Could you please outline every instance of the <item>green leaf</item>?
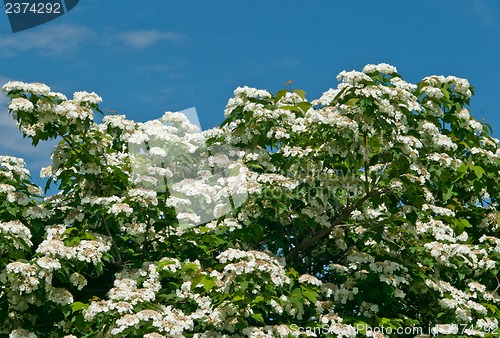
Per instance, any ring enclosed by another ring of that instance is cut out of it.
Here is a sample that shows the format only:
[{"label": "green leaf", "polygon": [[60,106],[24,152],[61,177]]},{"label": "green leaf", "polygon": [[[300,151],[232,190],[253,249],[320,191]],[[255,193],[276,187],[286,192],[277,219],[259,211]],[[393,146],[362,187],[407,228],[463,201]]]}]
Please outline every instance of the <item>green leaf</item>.
[{"label": "green leaf", "polygon": [[312,104],[308,102],[301,102],[296,105],[299,108],[304,112],[305,112],[311,108]]},{"label": "green leaf", "polygon": [[444,201],[446,201],[450,199],[453,195],[453,187],[446,187],[444,191],[442,193],[442,197]]},{"label": "green leaf", "polygon": [[461,234],[465,229],[466,228],[472,228],[472,226],[468,220],[464,219],[453,219],[454,229],[454,231],[457,236]]},{"label": "green leaf", "polygon": [[252,162],[247,162],[246,165],[248,167],[262,170],[263,169],[264,169],[262,165],[259,163],[255,161],[250,161]]},{"label": "green leaf", "polygon": [[215,281],[212,279],[211,279],[206,278],[202,279],[203,288],[208,292],[212,289],[215,284]]},{"label": "green leaf", "polygon": [[355,106],[356,104],[359,100],[359,98],[350,98],[352,99],[348,100],[347,105],[351,106]]},{"label": "green leaf", "polygon": [[305,98],[306,92],[304,90],[296,89],[292,91],[295,93],[304,100],[307,98]]},{"label": "green leaf", "polygon": [[89,304],[87,304],[80,302],[76,302],[72,304],[72,313],[80,311],[89,307]]},{"label": "green leaf", "polygon": [[459,168],[456,169],[457,177],[451,182],[453,183],[457,182],[459,180],[464,177],[467,171],[467,166],[463,163],[462,163]]},{"label": "green leaf", "polygon": [[483,305],[489,308],[489,310],[493,313],[491,314],[495,314],[498,310],[498,309],[495,305],[487,303],[483,303]]},{"label": "green leaf", "polygon": [[477,177],[480,179],[482,178],[483,174],[485,174],[485,170],[480,166],[473,166],[472,169]]},{"label": "green leaf", "polygon": [[251,318],[258,322],[258,323],[263,324],[265,323],[263,317],[260,313],[255,313],[253,314],[252,314]]},{"label": "green leaf", "polygon": [[318,293],[312,290],[305,290],[304,292],[303,290],[303,295],[314,304],[316,303],[317,299]]},{"label": "green leaf", "polygon": [[358,333],[365,335],[366,335],[367,330],[369,326],[368,324],[362,321],[359,321],[354,324],[354,325]]},{"label": "green leaf", "polygon": [[232,302],[237,302],[245,299],[244,295],[238,295],[232,298]]},{"label": "green leaf", "polygon": [[278,91],[276,95],[276,101],[278,101],[283,97],[290,91],[288,90],[285,89]]},{"label": "green leaf", "polygon": [[262,296],[258,296],[254,298],[252,302],[255,303],[259,303],[265,301],[265,298]]}]

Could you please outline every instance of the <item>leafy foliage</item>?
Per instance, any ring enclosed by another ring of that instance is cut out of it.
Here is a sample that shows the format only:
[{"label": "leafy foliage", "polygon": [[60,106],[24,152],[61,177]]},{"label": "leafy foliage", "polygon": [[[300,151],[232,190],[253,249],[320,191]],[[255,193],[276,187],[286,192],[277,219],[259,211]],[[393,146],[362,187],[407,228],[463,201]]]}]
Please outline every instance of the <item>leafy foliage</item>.
[{"label": "leafy foliage", "polygon": [[[0,318],[0,335],[14,337],[130,337],[268,337],[317,336],[331,337],[388,336],[425,333],[440,336],[497,336],[500,247],[498,201],[499,197],[500,151],[498,141],[490,136],[491,128],[473,119],[468,108],[473,89],[466,80],[453,77],[429,76],[416,85],[405,82],[392,65],[367,65],[362,72],[341,72],[338,87],[327,91],[318,100],[308,101],[303,90],[284,89],[273,95],[266,91],[245,87],[236,89],[225,110],[226,119],[220,127],[200,133],[179,113],[166,113],[160,120],[137,124],[120,115],[105,115],[99,124],[92,119],[102,99],[94,93],[77,92],[71,100],[44,85],[9,82],[3,88],[11,100],[9,109],[24,136],[36,144],[47,139],[60,139],[52,154],[53,164],[41,171],[48,179],[46,191],[53,185],[61,192],[47,197],[32,182],[21,158],[0,156]],[[174,188],[180,186],[188,192],[179,195]],[[200,222],[199,212],[212,217]],[[219,201],[229,200],[230,208]]]}]

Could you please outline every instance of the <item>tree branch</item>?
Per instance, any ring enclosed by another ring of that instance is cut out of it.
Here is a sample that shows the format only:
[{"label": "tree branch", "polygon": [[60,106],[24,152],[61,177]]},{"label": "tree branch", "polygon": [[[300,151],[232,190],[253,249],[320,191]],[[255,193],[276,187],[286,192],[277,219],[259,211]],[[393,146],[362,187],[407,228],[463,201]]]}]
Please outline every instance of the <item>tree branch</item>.
[{"label": "tree branch", "polygon": [[78,151],[74,146],[70,140],[63,134],[58,131],[58,135],[63,138],[63,139],[70,147],[76,154],[78,158],[83,162],[81,163],[85,163],[85,159],[82,156],[81,152]]},{"label": "tree branch", "polygon": [[365,149],[364,160],[364,167],[365,185],[365,189],[367,194],[369,194],[370,190],[369,183],[368,174],[369,176],[369,168],[368,163],[369,155],[368,146],[368,142],[366,134],[364,136]]},{"label": "tree branch", "polygon": [[286,262],[288,263],[303,250],[313,245],[317,242],[328,236],[334,228],[338,226],[351,215],[352,212],[360,207],[363,203],[374,195],[379,191],[377,190],[371,190],[355,203],[346,209],[344,211],[329,227],[321,230],[312,236],[305,239],[288,254],[286,258]]},{"label": "tree branch", "polygon": [[110,231],[106,221],[104,217],[102,217],[101,219],[105,230],[108,236],[110,237],[113,249],[114,249],[116,256],[116,261],[114,262],[117,266],[122,267],[122,260],[120,252],[118,247],[115,242],[113,237]]}]

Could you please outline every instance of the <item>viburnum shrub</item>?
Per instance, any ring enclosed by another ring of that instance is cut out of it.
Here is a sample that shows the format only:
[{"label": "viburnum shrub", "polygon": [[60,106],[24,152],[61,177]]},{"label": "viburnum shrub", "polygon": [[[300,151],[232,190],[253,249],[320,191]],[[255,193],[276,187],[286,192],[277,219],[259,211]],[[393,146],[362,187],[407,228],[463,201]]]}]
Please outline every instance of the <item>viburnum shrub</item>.
[{"label": "viburnum shrub", "polygon": [[[474,336],[498,336],[500,243],[498,202],[500,195],[500,147],[489,126],[471,117],[468,106],[473,90],[466,79],[430,75],[416,85],[404,81],[392,65],[367,65],[362,72],[340,72],[336,89],[328,89],[318,100],[308,101],[303,90],[280,90],[275,96],[267,91],[244,87],[237,88],[227,105],[222,126],[201,132],[179,113],[166,113],[161,119],[139,124],[119,115],[106,115],[99,108],[102,99],[94,93],[78,92],[70,99],[42,84],[9,82],[2,88],[11,100],[8,107],[23,135],[35,144],[50,139],[60,140],[52,153],[52,165],[41,170],[48,180],[44,192],[32,183],[22,158],[0,156],[0,337],[283,337],[428,336],[451,337]],[[105,115],[100,123],[94,122],[94,112]],[[45,197],[50,187],[58,193]]]}]

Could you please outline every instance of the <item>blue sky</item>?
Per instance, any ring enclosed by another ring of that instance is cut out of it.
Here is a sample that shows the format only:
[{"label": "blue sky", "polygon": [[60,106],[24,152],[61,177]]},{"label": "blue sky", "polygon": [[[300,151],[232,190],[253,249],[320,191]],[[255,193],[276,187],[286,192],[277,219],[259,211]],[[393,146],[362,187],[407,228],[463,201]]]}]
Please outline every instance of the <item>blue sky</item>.
[{"label": "blue sky", "polygon": [[[275,92],[283,88],[283,83],[292,79],[294,88],[304,89],[311,101],[329,88],[337,86],[336,75],[343,70],[361,70],[365,64],[385,62],[394,65],[406,80],[414,83],[429,75],[453,75],[466,78],[475,86],[476,94],[471,103],[472,115],[493,125],[497,138],[500,134],[497,81],[500,77],[500,2],[491,0],[351,1],[303,0],[249,1],[167,1],[163,0],[129,1],[82,0],[75,8],[63,16],[43,25],[15,34],[10,31],[7,15],[0,12],[0,83],[15,80],[46,83],[54,90],[70,96],[78,90],[95,91],[104,98],[103,108],[117,111],[136,121],[144,121],[160,117],[164,112],[196,107],[202,127],[206,129],[222,123],[224,107],[236,87],[246,85]],[[6,98],[0,98],[0,154],[25,157],[34,178],[38,177],[40,166],[49,164],[50,144],[43,145],[37,150],[32,149],[30,143],[20,137],[6,109]]]}]

